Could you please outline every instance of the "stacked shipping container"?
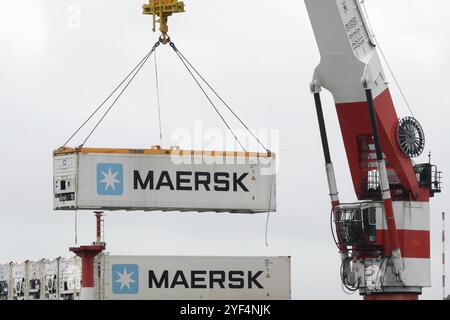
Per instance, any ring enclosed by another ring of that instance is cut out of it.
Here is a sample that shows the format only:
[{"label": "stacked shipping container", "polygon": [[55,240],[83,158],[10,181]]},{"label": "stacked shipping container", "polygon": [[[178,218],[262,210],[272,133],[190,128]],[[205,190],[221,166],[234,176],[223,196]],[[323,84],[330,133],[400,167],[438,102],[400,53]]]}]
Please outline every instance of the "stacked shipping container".
[{"label": "stacked shipping container", "polygon": [[[106,254],[100,254],[95,261],[94,267],[95,281],[94,289],[96,300],[165,300],[169,299],[182,300],[199,300],[203,299],[220,300],[261,300],[268,299],[287,300],[291,298],[291,270],[290,257],[181,257],[159,256],[113,256]],[[81,259],[75,258],[59,258],[52,260],[28,261],[18,264],[12,263],[0,266],[0,300],[78,300],[81,292]]]}]

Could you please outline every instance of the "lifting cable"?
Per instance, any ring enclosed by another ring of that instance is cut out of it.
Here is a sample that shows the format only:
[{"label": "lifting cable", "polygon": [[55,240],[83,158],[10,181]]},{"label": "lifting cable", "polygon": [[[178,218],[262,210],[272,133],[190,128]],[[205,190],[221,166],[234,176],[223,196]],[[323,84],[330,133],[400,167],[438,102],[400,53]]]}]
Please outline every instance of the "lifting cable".
[{"label": "lifting cable", "polygon": [[403,90],[402,89],[399,82],[392,69],[377,39],[373,30],[374,30],[370,21],[368,13],[365,4],[365,0],[361,0],[361,4],[365,14],[370,30],[367,31],[370,32],[372,37],[382,56],[384,61],[388,67],[389,71],[392,76],[401,95],[412,116],[415,118],[415,116]]},{"label": "lifting cable", "polygon": [[[199,72],[190,62],[179,50],[171,40],[170,45],[174,50],[193,77],[202,90],[203,91],[203,89],[194,76],[192,72],[188,67],[189,66],[207,86],[216,96],[223,104],[233,115],[243,126],[264,149],[269,153],[272,153],[249,128],[230,106],[225,101],[203,76]],[[221,114],[217,111],[219,115]]]},{"label": "lifting cable", "polygon": [[74,224],[75,224],[74,228],[75,226],[74,232],[75,230],[75,246],[77,246],[78,240],[78,218],[77,220],[78,216],[78,210],[76,210],[75,213],[75,219]]},{"label": "lifting cable", "polygon": [[[160,137],[161,145],[162,147],[163,141],[160,98],[159,91],[159,79],[156,52],[157,46],[158,48],[162,40],[158,40],[153,47],[125,78],[106,98],[71,136],[64,144],[63,149],[70,142],[101,109],[118,90],[125,84],[125,85],[116,98],[87,136],[79,147],[83,147],[109,113],[151,56],[151,55],[155,53],[155,73],[156,80],[157,100]],[[172,48],[207,99],[228,129],[232,134],[234,138],[245,152],[246,150],[241,142],[224,117],[205,90],[195,75],[196,74],[207,86],[233,115],[253,137],[268,153],[272,153],[249,128],[244,122],[209,83],[205,79],[199,72],[190,62],[178,49],[173,42],[169,38],[169,43]]]},{"label": "lifting cable", "polygon": [[145,56],[122,81],[107,97],[100,105],[83,123],[71,136],[64,144],[62,148],[66,147],[67,145],[81,130],[108,101],[122,86],[127,80],[131,77],[131,78],[107,111],[93,129],[88,136],[80,146],[81,147],[83,146],[96,129],[112,108],[125,91],[136,76],[150,57],[155,51],[160,44],[159,40],[153,47]]},{"label": "lifting cable", "polygon": [[269,223],[270,215],[270,211],[267,212],[267,213],[265,229],[265,243],[266,247],[269,247],[268,238],[268,233]]},{"label": "lifting cable", "polygon": [[97,129],[100,124],[108,114],[125,91],[137,75],[150,57],[159,45],[161,43],[158,41],[147,56],[143,61],[136,71],[114,101],[101,118],[96,124],[89,134],[83,142],[80,147],[82,147],[92,135],[96,129]]},{"label": "lifting cable", "polygon": [[180,54],[174,43],[170,41],[170,45],[173,49],[191,76],[205,96],[206,98],[214,109],[233,136],[234,138],[245,152],[246,152],[246,150],[243,145],[240,141],[223,116],[215,105],[202,86],[194,74]]},{"label": "lifting cable", "polygon": [[269,202],[267,214],[265,229],[265,243],[266,247],[269,247],[268,236],[269,222],[271,211],[272,198],[273,188],[273,183],[271,186],[269,198]]},{"label": "lifting cable", "polygon": [[162,130],[161,111],[160,101],[159,84],[159,79],[158,70],[157,57],[156,50],[154,53],[155,74],[156,89],[157,105],[158,111],[159,129],[160,139],[160,143],[161,149],[163,146],[163,137]]}]

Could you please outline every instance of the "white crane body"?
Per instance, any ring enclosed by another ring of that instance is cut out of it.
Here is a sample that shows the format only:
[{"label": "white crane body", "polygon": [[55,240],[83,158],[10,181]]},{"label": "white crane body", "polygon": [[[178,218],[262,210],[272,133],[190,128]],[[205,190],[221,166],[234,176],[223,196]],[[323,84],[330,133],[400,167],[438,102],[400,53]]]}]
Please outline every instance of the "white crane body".
[{"label": "white crane body", "polygon": [[[358,0],[305,0],[306,5],[320,53],[321,59],[314,73],[311,90],[314,95],[323,147],[334,222],[342,261],[342,278],[345,286],[364,295],[366,299],[417,299],[422,292],[422,288],[431,286],[430,245],[430,216],[429,199],[440,190],[440,173],[429,163],[415,165],[411,159],[420,155],[424,147],[424,135],[421,127],[415,119],[410,117],[399,120],[372,34]],[[358,202],[351,204],[340,203],[328,142],[320,95],[322,87],[330,91],[334,98],[349,165]]]}]

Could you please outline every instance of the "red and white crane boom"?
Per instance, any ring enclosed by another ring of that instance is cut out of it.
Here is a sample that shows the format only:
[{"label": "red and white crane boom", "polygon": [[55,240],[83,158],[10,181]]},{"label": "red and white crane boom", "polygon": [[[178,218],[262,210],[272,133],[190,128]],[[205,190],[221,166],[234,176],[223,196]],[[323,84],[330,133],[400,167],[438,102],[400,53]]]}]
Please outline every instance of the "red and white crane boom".
[{"label": "red and white crane boom", "polygon": [[[423,152],[425,139],[422,127],[413,117],[398,118],[375,43],[358,0],[305,0],[307,9],[321,56],[321,60],[315,71],[311,87],[315,100],[322,142],[337,237],[336,241],[341,251],[342,263],[342,278],[345,286],[352,290],[357,290],[368,299],[416,299],[424,287],[431,286],[430,265],[430,221],[429,200],[436,192],[440,192],[440,173],[429,163],[415,165],[412,160]],[[340,203],[328,142],[320,95],[322,87],[329,90],[334,98],[352,179],[358,202],[344,205]]]}]

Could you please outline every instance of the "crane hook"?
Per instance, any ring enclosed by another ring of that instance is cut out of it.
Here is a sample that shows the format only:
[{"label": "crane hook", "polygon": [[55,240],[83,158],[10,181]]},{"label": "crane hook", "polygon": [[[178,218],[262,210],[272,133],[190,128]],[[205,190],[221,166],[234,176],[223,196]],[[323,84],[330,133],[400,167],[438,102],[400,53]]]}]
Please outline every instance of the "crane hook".
[{"label": "crane hook", "polygon": [[170,38],[168,35],[169,28],[168,25],[168,17],[175,13],[180,13],[185,12],[184,7],[184,2],[177,0],[149,0],[149,4],[143,4],[143,15],[153,15],[153,32],[156,32],[156,24],[159,23],[160,25],[159,31],[161,32],[160,41],[161,43],[166,44],[170,42]]}]

